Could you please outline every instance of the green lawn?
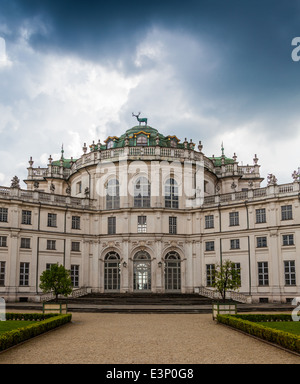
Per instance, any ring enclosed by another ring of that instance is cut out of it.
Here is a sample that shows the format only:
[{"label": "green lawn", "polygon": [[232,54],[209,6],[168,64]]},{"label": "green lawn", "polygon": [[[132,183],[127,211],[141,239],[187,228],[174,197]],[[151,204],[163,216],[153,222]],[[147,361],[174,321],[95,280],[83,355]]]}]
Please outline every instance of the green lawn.
[{"label": "green lawn", "polygon": [[28,326],[28,325],[36,323],[36,321],[22,321],[15,320],[11,321],[0,321],[0,335],[8,331],[10,331],[18,328],[22,328]]},{"label": "green lawn", "polygon": [[261,322],[257,323],[260,324],[270,328],[277,329],[281,331],[283,331],[291,333],[298,335],[300,335],[300,322],[292,321],[279,321],[277,322]]}]

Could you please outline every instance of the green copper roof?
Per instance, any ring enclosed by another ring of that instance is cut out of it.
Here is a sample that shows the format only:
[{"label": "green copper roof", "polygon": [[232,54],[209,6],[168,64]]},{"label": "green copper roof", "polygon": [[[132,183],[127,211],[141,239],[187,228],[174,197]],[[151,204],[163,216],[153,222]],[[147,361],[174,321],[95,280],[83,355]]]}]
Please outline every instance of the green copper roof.
[{"label": "green copper roof", "polygon": [[[101,150],[107,149],[107,145],[111,139],[114,143],[112,148],[120,148],[126,146],[126,141],[128,141],[128,146],[137,146],[137,138],[140,136],[144,136],[147,140],[147,146],[154,146],[158,145],[162,147],[171,147],[171,140],[175,140],[177,144],[176,147],[179,148],[184,148],[184,144],[179,142],[181,141],[175,136],[165,136],[159,133],[157,129],[149,126],[142,125],[140,126],[135,126],[127,130],[124,134],[119,137],[114,136],[110,136],[105,140],[105,144],[101,144]],[[98,150],[98,144],[94,144],[94,150]],[[158,144],[156,143],[158,139]]]},{"label": "green copper roof", "polygon": [[[222,164],[222,156],[220,157],[209,157],[210,160],[214,161],[214,163],[216,167],[220,167]],[[234,164],[234,160],[225,156],[224,157],[224,164],[226,165],[230,164]]]},{"label": "green copper roof", "polygon": [[[63,167],[66,168],[71,168],[72,162],[74,162],[77,160],[75,159],[63,159]],[[52,166],[61,166],[61,161],[59,160],[55,161],[52,161]]]}]

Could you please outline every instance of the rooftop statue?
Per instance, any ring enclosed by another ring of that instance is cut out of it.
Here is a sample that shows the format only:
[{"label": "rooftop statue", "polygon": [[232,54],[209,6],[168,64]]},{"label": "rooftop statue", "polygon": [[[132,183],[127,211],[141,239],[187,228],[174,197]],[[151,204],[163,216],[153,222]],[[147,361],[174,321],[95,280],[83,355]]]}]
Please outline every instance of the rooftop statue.
[{"label": "rooftop statue", "polygon": [[136,116],[133,112],[132,115],[132,116],[136,117],[139,123],[140,126],[143,121],[145,124],[146,127],[147,125],[147,118],[139,118],[141,112],[139,112]]}]

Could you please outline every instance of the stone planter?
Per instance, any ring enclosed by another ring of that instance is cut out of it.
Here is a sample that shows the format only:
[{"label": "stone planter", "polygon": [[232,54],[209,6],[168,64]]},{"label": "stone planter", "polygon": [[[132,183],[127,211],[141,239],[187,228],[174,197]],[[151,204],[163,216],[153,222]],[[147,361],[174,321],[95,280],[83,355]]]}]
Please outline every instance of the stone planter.
[{"label": "stone planter", "polygon": [[67,304],[65,303],[43,303],[43,313],[51,313],[66,314],[67,312]]},{"label": "stone planter", "polygon": [[213,303],[212,309],[213,315],[213,319],[215,319],[218,314],[237,314],[237,305],[236,303],[220,302],[215,302],[217,303]]}]

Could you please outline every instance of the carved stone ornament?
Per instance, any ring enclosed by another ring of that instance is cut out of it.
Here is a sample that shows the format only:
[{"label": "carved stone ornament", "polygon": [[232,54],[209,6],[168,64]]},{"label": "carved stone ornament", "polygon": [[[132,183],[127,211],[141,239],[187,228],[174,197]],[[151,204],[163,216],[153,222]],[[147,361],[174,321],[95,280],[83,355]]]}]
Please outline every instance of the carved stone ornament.
[{"label": "carved stone ornament", "polygon": [[275,175],[271,174],[268,174],[267,178],[268,186],[272,185],[276,185],[277,183],[277,177],[276,179]]},{"label": "carved stone ornament", "polygon": [[52,182],[50,186],[50,190],[53,194],[55,190],[55,186]]},{"label": "carved stone ornament", "polygon": [[11,181],[11,188],[16,188],[20,189],[20,185],[19,182],[20,184],[20,179],[16,176],[15,175]]},{"label": "carved stone ornament", "polygon": [[294,181],[295,182],[299,180],[299,176],[300,176],[296,170],[294,170],[293,174],[292,172],[292,177]]}]

